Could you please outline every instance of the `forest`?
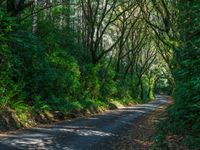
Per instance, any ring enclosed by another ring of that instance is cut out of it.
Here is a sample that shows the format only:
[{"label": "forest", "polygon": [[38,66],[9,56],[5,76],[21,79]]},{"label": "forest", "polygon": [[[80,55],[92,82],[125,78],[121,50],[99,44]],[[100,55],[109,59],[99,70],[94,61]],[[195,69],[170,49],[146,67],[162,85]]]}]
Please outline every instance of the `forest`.
[{"label": "forest", "polygon": [[170,148],[170,145],[165,138],[170,135],[175,137],[184,145],[191,149],[198,149],[200,146],[200,46],[200,4],[198,0],[0,0],[0,107],[1,121],[7,114],[14,115],[17,128],[22,127],[29,127],[49,117],[49,113],[56,113],[64,120],[63,114],[90,113],[96,113],[108,109],[113,109],[115,104],[120,104],[125,106],[130,104],[145,103],[154,99],[156,94],[172,95],[174,100],[173,105],[168,108],[165,115],[157,125],[156,147]]}]

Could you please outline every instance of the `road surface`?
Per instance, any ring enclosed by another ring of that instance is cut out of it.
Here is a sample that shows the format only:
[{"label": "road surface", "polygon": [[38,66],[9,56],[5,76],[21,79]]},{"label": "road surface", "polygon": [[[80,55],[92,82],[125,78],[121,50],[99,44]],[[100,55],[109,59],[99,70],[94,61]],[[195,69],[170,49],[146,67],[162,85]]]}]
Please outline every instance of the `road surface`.
[{"label": "road surface", "polygon": [[90,117],[86,117],[58,123],[29,129],[25,129],[14,132],[9,133],[5,135],[0,135],[0,150],[41,150],[45,149],[50,150],[112,150],[112,143],[116,143],[118,138],[127,134],[128,129],[130,129],[137,120],[137,119],[163,105],[166,103],[166,96],[157,96],[157,100],[149,103],[135,106],[122,108],[114,111],[99,115],[95,115]]}]

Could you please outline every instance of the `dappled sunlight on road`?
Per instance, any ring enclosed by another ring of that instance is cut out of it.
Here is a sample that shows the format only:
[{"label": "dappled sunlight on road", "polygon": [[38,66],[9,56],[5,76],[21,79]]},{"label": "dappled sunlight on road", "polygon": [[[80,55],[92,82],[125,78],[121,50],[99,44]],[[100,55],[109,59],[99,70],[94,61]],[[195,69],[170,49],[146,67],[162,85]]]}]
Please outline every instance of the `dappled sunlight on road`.
[{"label": "dappled sunlight on road", "polygon": [[59,138],[62,140],[62,137],[68,137],[68,135],[72,136],[72,135],[78,138],[86,136],[91,136],[91,138],[95,138],[95,136],[106,137],[110,136],[114,136],[114,134],[106,132],[95,130],[94,131],[91,127],[71,126],[55,126],[55,129],[54,127],[50,128],[39,128],[31,129],[30,128],[31,132],[25,133],[21,133],[19,137],[19,135],[12,134],[14,135],[9,135],[7,138],[1,139],[1,143],[2,143],[9,146],[16,147],[22,149],[27,149],[25,148],[32,149],[65,149],[69,150],[73,148],[66,147],[62,144],[66,144],[65,143],[59,144],[59,142],[57,142]]},{"label": "dappled sunlight on road", "polygon": [[51,125],[41,126],[36,128],[28,129],[21,130],[15,133],[11,133],[7,135],[0,135],[0,148],[4,150],[28,149],[35,150],[39,149],[58,150],[86,150],[101,149],[106,150],[111,148],[105,146],[110,141],[114,142],[117,138],[124,134],[127,134],[126,131],[133,126],[134,120],[145,114],[154,110],[167,101],[159,97],[157,101],[153,101],[147,104],[140,105],[129,107],[123,108],[103,114],[90,117],[86,117],[73,120],[66,121]]}]

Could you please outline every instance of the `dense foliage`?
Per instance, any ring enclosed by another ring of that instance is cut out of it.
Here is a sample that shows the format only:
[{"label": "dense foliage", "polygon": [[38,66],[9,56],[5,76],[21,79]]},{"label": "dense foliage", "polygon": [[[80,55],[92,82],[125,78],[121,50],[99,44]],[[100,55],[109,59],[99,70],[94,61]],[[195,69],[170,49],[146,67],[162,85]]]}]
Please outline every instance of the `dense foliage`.
[{"label": "dense foliage", "polygon": [[[170,107],[164,119],[158,125],[158,129],[159,133],[157,137],[158,143],[160,143],[159,147],[161,146],[171,148],[177,147],[185,149],[186,147],[190,149],[199,149],[200,145],[200,79],[200,69],[200,60],[199,55],[200,51],[199,46],[200,42],[199,29],[200,25],[199,21],[200,17],[198,10],[200,9],[200,5],[198,1],[192,0],[194,1],[178,1],[172,5],[176,6],[173,9],[177,12],[178,10],[178,18],[176,21],[177,23],[173,25],[176,29],[177,33],[176,40],[177,42],[173,46],[174,53],[172,74],[174,78],[175,84],[175,89],[173,93],[174,101],[174,105]],[[171,140],[167,140],[171,137]],[[180,145],[184,145],[182,148]]]},{"label": "dense foliage", "polygon": [[197,0],[188,1],[172,0],[145,0],[137,1],[132,0],[128,1],[124,0],[51,0],[0,0],[0,108],[3,110],[14,110],[22,124],[26,125],[30,123],[31,115],[46,111],[67,113],[70,112],[85,112],[89,109],[92,113],[100,109],[105,109],[112,108],[114,103],[119,102],[122,104],[127,104],[135,102],[145,102],[148,100],[154,99],[155,93],[174,94],[174,105],[169,109],[165,118],[159,122],[157,139],[159,146],[169,147],[176,143],[167,143],[167,136],[171,135],[180,137],[182,143],[187,146],[193,149],[200,147],[200,105],[199,101],[200,97],[200,85],[199,70],[200,66],[199,49],[199,21],[200,16],[198,12],[200,7]]},{"label": "dense foliage", "polygon": [[[166,68],[165,61],[159,62],[162,57],[157,50],[152,40],[154,35],[146,23],[141,17],[142,11],[140,4],[135,1],[119,1],[115,0],[97,1],[88,1],[84,0],[76,1],[50,1],[46,0],[40,1],[35,0],[31,1],[18,0],[1,0],[0,3],[0,69],[0,108],[3,110],[14,110],[22,124],[26,125],[30,123],[29,118],[36,113],[48,111],[67,113],[65,112],[96,111],[103,109],[112,108],[115,101],[125,104],[143,102],[147,100],[154,99],[154,93],[155,81],[159,78],[163,77],[163,71],[158,71],[160,67]],[[159,85],[156,89],[161,89]]]}]

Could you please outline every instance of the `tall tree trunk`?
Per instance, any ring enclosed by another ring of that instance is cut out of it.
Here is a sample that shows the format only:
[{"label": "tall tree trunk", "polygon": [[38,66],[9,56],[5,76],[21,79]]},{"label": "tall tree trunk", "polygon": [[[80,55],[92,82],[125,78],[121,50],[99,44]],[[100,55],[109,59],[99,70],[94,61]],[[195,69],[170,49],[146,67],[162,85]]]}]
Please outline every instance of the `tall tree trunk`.
[{"label": "tall tree trunk", "polygon": [[33,15],[32,26],[32,32],[34,35],[37,31],[38,21],[38,16],[36,12],[37,10],[38,0],[34,0],[33,8],[33,12],[31,13],[33,13],[32,17]]}]

